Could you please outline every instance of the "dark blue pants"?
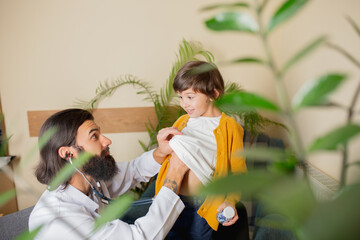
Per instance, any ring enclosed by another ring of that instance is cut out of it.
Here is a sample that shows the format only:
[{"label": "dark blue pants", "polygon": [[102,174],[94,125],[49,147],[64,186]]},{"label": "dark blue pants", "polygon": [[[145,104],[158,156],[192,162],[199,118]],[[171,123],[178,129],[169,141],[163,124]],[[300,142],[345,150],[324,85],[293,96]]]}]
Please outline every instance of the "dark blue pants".
[{"label": "dark blue pants", "polygon": [[210,240],[212,236],[213,230],[207,223],[205,219],[201,217],[197,214],[197,211],[202,204],[202,201],[197,200],[195,197],[185,197],[180,195],[181,200],[184,202],[185,207],[183,211],[168,234],[166,239],[171,240],[204,240],[208,239]]}]

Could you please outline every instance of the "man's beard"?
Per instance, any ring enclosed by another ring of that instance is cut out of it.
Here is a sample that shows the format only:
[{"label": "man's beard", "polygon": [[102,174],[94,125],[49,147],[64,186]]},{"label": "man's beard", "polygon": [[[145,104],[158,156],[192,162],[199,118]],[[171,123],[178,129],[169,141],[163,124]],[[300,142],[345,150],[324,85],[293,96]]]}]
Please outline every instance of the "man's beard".
[{"label": "man's beard", "polygon": [[114,159],[109,153],[108,155],[108,149],[106,149],[102,151],[100,156],[98,155],[93,156],[82,168],[83,172],[93,178],[97,181],[104,180],[102,181],[107,181],[112,179],[118,171],[118,168]]}]

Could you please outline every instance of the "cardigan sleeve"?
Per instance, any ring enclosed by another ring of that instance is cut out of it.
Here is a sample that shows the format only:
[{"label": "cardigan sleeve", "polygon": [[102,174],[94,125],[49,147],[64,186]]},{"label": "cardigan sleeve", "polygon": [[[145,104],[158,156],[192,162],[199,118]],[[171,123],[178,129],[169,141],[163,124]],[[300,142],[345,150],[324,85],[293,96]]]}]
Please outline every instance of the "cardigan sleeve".
[{"label": "cardigan sleeve", "polygon": [[[247,172],[246,162],[244,157],[240,155],[240,152],[243,151],[243,139],[244,131],[240,124],[238,124],[234,119],[234,124],[231,124],[232,127],[228,133],[228,150],[230,154],[230,168],[231,174],[238,174]],[[240,195],[238,194],[228,194],[226,198],[226,201],[230,202],[235,205],[236,202],[240,201]]]}]

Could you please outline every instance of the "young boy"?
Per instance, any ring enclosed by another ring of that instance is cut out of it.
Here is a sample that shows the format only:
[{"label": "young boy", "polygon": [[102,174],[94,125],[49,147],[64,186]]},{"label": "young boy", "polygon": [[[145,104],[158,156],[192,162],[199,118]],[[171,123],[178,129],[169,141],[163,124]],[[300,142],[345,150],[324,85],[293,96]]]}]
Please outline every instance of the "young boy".
[{"label": "young boy", "polygon": [[[167,239],[211,239],[213,230],[217,230],[219,223],[216,218],[217,213],[227,206],[231,206],[235,211],[235,217],[222,225],[227,226],[232,225],[238,218],[235,203],[239,200],[239,196],[206,197],[204,201],[196,196],[200,187],[219,177],[226,176],[229,172],[233,173],[246,172],[245,160],[237,155],[236,151],[243,149],[243,129],[234,119],[221,112],[213,105],[213,101],[224,93],[224,83],[221,75],[215,65],[201,61],[193,61],[185,64],[179,71],[174,80],[173,87],[180,99],[180,106],[188,113],[179,118],[173,125],[183,132],[183,135],[174,136],[169,143],[173,150],[172,157],[178,157],[191,169],[185,176],[180,189],[180,196],[185,204],[185,208],[172,229],[167,236]],[[169,163],[170,155],[161,167],[156,184],[156,194],[163,183]]]}]

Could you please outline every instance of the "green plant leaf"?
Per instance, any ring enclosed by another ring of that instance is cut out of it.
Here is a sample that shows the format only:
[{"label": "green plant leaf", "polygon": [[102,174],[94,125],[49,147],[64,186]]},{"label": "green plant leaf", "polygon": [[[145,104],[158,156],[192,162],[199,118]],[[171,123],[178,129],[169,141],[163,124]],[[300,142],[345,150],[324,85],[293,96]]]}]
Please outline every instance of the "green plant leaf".
[{"label": "green plant leaf", "polygon": [[106,223],[119,218],[128,208],[133,200],[133,199],[130,195],[126,194],[120,197],[111,203],[110,205],[106,206],[100,214],[100,217],[96,218],[94,229],[93,231],[95,231],[100,228],[100,227]]},{"label": "green plant leaf", "polygon": [[43,226],[42,225],[38,227],[32,231],[28,231],[28,230],[25,231],[14,239],[17,240],[30,240],[34,239]]},{"label": "green plant leaf", "polygon": [[347,21],[349,22],[359,36],[360,38],[360,29],[358,25],[356,23],[350,16],[346,16]]},{"label": "green plant leaf", "polygon": [[281,181],[269,185],[267,190],[259,196],[261,202],[265,204],[267,210],[274,214],[278,214],[286,219],[284,227],[291,229],[295,229],[303,224],[311,214],[313,209],[317,204],[312,191],[306,179],[293,177],[290,175]]},{"label": "green plant leaf", "polygon": [[54,126],[53,128],[49,128],[39,139],[37,144],[31,148],[31,149],[24,157],[21,161],[19,166],[20,170],[24,170],[27,166],[29,162],[36,153],[44,147],[44,146],[56,132],[57,130]]},{"label": "green plant leaf", "polygon": [[16,193],[14,189],[10,189],[12,190],[9,190],[5,192],[1,193],[0,198],[0,207],[7,203],[10,200],[16,196]]},{"label": "green plant leaf", "polygon": [[332,92],[346,79],[346,75],[333,73],[334,74],[328,74],[324,75],[313,81],[306,83],[298,92],[295,96],[293,100],[293,107],[297,110],[303,107],[310,106],[316,106],[320,105],[325,104],[327,100],[327,96]]},{"label": "green plant leaf", "polygon": [[205,7],[200,9],[200,11],[206,11],[222,8],[230,8],[243,7],[248,8],[249,6],[249,4],[241,2],[237,2],[239,3],[232,3],[216,4],[208,6]]},{"label": "green plant leaf", "polygon": [[240,12],[227,12],[225,13],[221,13],[212,18],[207,20],[205,23],[208,28],[215,31],[236,31],[252,33],[256,33],[258,30],[258,25],[254,19],[248,14]]},{"label": "green plant leaf", "polygon": [[278,107],[275,104],[264,98],[255,94],[244,92],[234,92],[236,93],[226,94],[220,98],[215,102],[216,106],[220,108],[222,111],[233,112],[240,112],[253,111],[257,109],[261,109],[273,111],[278,111]]},{"label": "green plant leaf", "polygon": [[268,32],[270,32],[278,26],[296,14],[308,1],[309,0],[287,0],[276,12],[271,19],[268,26]]},{"label": "green plant leaf", "polygon": [[286,63],[281,71],[282,76],[291,66],[292,66],[299,61],[305,57],[310,53],[320,46],[326,42],[327,38],[324,36],[318,38],[312,42],[300,51],[292,58]]},{"label": "green plant leaf", "polygon": [[358,125],[353,124],[349,124],[344,126],[343,126],[334,130],[327,134],[315,140],[311,146],[310,146],[308,151],[311,152],[322,150],[336,150],[342,145],[346,143],[352,138],[359,134],[360,132],[360,126]]},{"label": "green plant leaf", "polygon": [[203,187],[200,191],[200,195],[222,195],[230,193],[237,193],[243,195],[249,196],[260,193],[262,191],[263,191],[273,184],[284,179],[283,175],[271,173],[267,171],[261,170],[263,171],[257,170],[259,171],[252,171],[245,174],[229,175],[225,177],[215,179],[214,181]]},{"label": "green plant leaf", "polygon": [[51,191],[55,189],[62,184],[73,175],[76,170],[75,168],[81,168],[92,156],[93,155],[87,152],[82,152],[78,157],[78,158],[73,160],[73,164],[67,163],[56,175],[52,180],[49,185],[48,189]]},{"label": "green plant leaf", "polygon": [[247,158],[247,160],[258,161],[275,161],[284,160],[286,159],[288,154],[284,151],[285,150],[280,149],[265,147],[255,147],[251,148],[244,149],[244,151],[239,154]]},{"label": "green plant leaf", "polygon": [[263,64],[267,63],[263,60],[255,57],[242,57],[244,58],[240,58],[232,60],[230,63],[253,63]]},{"label": "green plant leaf", "polygon": [[359,226],[360,218],[360,212],[357,207],[360,201],[360,184],[355,184],[349,185],[339,191],[335,197],[329,201],[318,204],[304,224],[297,230],[301,239],[331,240],[343,239],[350,240],[358,240],[360,236],[360,230]]}]

